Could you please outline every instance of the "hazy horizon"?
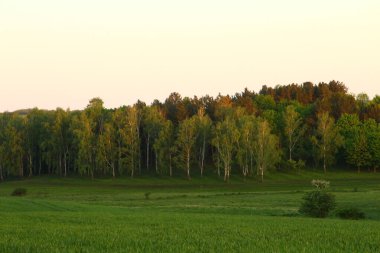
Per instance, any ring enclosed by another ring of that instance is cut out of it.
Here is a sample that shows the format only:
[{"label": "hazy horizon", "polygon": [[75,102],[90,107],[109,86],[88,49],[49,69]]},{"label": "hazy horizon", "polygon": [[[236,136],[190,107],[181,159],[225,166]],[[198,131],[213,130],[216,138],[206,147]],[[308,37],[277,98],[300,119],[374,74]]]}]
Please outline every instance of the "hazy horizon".
[{"label": "hazy horizon", "polygon": [[178,92],[184,97],[224,94],[233,95],[246,87],[257,92],[265,85],[272,86],[310,81],[314,83],[336,80],[345,83],[351,94],[366,93],[371,97],[380,93],[380,32],[380,2],[373,0],[354,1],[350,0],[323,0],[316,2],[293,0],[288,1],[272,0],[263,2],[243,0],[239,1],[193,1],[155,0],[130,1],[112,0],[108,1],[72,0],[62,1],[40,0],[33,1],[21,0],[2,0],[0,6],[0,112],[37,107],[43,109],[54,109],[58,107],[76,109],[83,109],[92,97],[101,97],[108,109],[134,103],[139,99],[149,104],[155,99],[162,101],[172,92]]}]

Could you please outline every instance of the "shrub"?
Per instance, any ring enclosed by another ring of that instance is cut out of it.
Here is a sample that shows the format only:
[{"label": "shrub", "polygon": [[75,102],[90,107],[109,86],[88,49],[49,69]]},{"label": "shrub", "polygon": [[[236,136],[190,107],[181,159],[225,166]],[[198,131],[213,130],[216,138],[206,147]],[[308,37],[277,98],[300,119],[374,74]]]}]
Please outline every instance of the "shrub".
[{"label": "shrub", "polygon": [[27,191],[25,188],[16,188],[11,194],[11,196],[22,196],[26,195]]},{"label": "shrub", "polygon": [[325,189],[329,187],[330,186],[330,182],[329,181],[321,180],[316,179],[318,180],[313,180],[312,179],[311,184],[314,186],[318,189]]},{"label": "shrub", "polygon": [[364,212],[363,212],[357,208],[345,208],[337,211],[336,214],[337,216],[343,219],[349,219],[354,220],[365,219],[365,215]]},{"label": "shrub", "polygon": [[327,216],[331,210],[335,209],[335,199],[334,195],[331,194],[326,192],[317,190],[318,191],[314,191],[306,193],[302,200],[304,200],[299,210],[300,213],[313,217],[323,218]]},{"label": "shrub", "polygon": [[291,171],[299,171],[305,168],[305,162],[302,160],[295,161],[293,160],[287,160],[282,162],[281,166],[284,170]]},{"label": "shrub", "polygon": [[144,195],[146,200],[150,199],[151,192],[146,192]]}]

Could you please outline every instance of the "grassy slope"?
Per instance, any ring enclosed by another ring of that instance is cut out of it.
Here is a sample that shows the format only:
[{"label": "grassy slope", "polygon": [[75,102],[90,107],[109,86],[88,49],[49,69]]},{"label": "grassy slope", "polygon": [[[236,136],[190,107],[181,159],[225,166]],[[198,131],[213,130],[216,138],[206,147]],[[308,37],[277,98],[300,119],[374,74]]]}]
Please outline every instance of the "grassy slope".
[{"label": "grassy slope", "polygon": [[[0,184],[0,252],[53,252],[57,251],[72,252],[126,252],[130,251],[193,252],[225,251],[266,252],[373,252],[380,251],[380,174],[360,174],[336,172],[325,175],[315,172],[307,172],[300,175],[278,173],[270,175],[263,184],[252,180],[243,181],[239,178],[234,178],[227,184],[216,178],[195,178],[191,181],[167,178],[109,179],[94,180],[74,178],[67,179],[47,177],[4,182]],[[366,212],[368,219],[364,221],[347,221],[331,218],[323,220],[300,217],[297,212],[304,191],[311,189],[309,181],[313,178],[322,178],[331,180],[332,186],[331,190],[336,194],[338,206],[357,206]],[[17,187],[28,188],[28,195],[24,197],[9,197],[10,192]],[[148,200],[144,198],[147,192],[151,193]]]}]

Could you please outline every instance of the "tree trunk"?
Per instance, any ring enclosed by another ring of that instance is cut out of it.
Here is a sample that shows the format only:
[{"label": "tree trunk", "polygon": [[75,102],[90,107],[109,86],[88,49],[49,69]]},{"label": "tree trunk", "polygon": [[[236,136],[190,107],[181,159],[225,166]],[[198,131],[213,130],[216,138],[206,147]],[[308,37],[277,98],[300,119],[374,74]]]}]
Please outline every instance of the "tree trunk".
[{"label": "tree trunk", "polygon": [[65,151],[64,156],[64,177],[68,176],[67,175],[67,155]]},{"label": "tree trunk", "polygon": [[137,152],[138,150],[138,171],[141,176],[141,150],[140,135],[140,126],[139,128],[140,123],[139,122],[141,121],[138,121],[136,128],[137,129],[137,133],[138,147]]},{"label": "tree trunk", "polygon": [[169,158],[169,172],[171,178],[172,176],[172,156],[170,153]]},{"label": "tree trunk", "polygon": [[0,180],[3,181],[3,170],[1,164],[0,167]]},{"label": "tree trunk", "polygon": [[132,170],[133,172],[135,168],[134,165],[135,165],[134,160],[134,154],[135,154],[133,145],[132,144],[132,148],[131,163]]},{"label": "tree trunk", "polygon": [[326,155],[325,148],[324,146],[323,159],[323,164],[324,172],[325,174],[327,170],[326,169]]},{"label": "tree trunk", "polygon": [[32,156],[30,153],[29,158],[29,177],[31,177],[33,173],[32,170]]},{"label": "tree trunk", "polygon": [[146,163],[146,167],[149,172],[149,148],[150,142],[149,144],[150,140],[150,136],[148,133],[147,142],[147,147],[146,154],[147,152]]},{"label": "tree trunk", "polygon": [[22,177],[24,176],[24,171],[22,158],[21,157],[19,164],[19,176]]},{"label": "tree trunk", "polygon": [[227,169],[225,165],[224,167],[224,180],[226,183],[227,179]]},{"label": "tree trunk", "polygon": [[38,174],[41,175],[42,165],[42,161],[41,163],[42,160],[40,155],[39,160],[39,167]]},{"label": "tree trunk", "polygon": [[289,147],[289,159],[291,162],[292,158],[292,149],[290,145]]},{"label": "tree trunk", "polygon": [[205,152],[205,136],[203,139],[202,153],[201,164],[201,177],[203,177],[204,166]]},{"label": "tree trunk", "polygon": [[261,182],[263,182],[264,171],[262,166],[261,168],[260,166],[261,178]]},{"label": "tree trunk", "polygon": [[59,154],[59,174],[61,177],[63,173],[62,172],[62,156],[63,155]]},{"label": "tree trunk", "polygon": [[121,165],[121,155],[122,157],[121,148],[121,142],[119,138],[118,145],[118,157],[117,166],[120,174],[122,174]]},{"label": "tree trunk", "polygon": [[187,151],[187,176],[189,180],[191,179],[190,176],[190,151]]},{"label": "tree trunk", "polygon": [[156,173],[159,174],[158,167],[158,160],[156,152],[155,155],[155,161]]},{"label": "tree trunk", "polygon": [[219,147],[219,143],[218,145],[218,149],[217,164],[217,171],[219,178],[220,176],[220,160]]}]

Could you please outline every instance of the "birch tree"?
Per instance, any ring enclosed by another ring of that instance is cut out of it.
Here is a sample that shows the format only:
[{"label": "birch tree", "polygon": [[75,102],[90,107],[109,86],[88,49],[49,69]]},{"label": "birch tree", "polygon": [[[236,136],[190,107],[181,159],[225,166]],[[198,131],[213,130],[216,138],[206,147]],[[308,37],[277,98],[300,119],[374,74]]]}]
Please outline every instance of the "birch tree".
[{"label": "birch tree", "polygon": [[217,123],[215,129],[214,138],[212,142],[216,148],[224,168],[224,181],[228,182],[230,177],[233,158],[236,152],[236,147],[238,144],[240,134],[235,121],[231,117],[227,117],[222,121]]},{"label": "birch tree", "polygon": [[196,121],[195,117],[191,117],[193,118],[186,119],[179,124],[178,134],[177,139],[177,145],[179,153],[179,157],[188,179],[191,179],[190,173],[192,154],[193,156],[193,150],[196,140],[197,136],[196,127]]},{"label": "birch tree", "polygon": [[287,107],[283,115],[285,127],[284,128],[285,135],[287,140],[289,156],[289,157],[290,162],[293,158],[292,156],[294,149],[298,143],[303,134],[305,130],[306,129],[302,127],[302,119],[299,113],[295,110],[294,106],[291,105]]},{"label": "birch tree", "polygon": [[[143,126],[145,138],[146,146],[146,168],[149,172],[150,164],[150,151],[159,133],[161,128],[164,121],[164,118],[162,112],[155,106],[151,106],[153,107],[146,107],[143,114]],[[156,173],[158,169],[157,162],[157,154],[155,154],[155,155],[156,164],[155,162]]]},{"label": "birch tree", "polygon": [[127,124],[124,138],[123,138],[126,144],[126,159],[129,171],[132,177],[134,176],[135,172],[138,168],[139,161],[140,155],[139,156],[140,148],[140,142],[139,133],[140,123],[139,112],[135,105],[132,107],[128,108],[127,113]]},{"label": "birch tree", "polygon": [[317,146],[319,151],[319,157],[323,162],[323,169],[326,174],[327,171],[327,166],[331,164],[334,160],[335,155],[338,147],[342,144],[342,138],[338,131],[338,129],[335,125],[333,118],[328,115],[330,114],[326,112],[318,115],[318,120],[316,132],[316,135],[312,137],[313,144]]},{"label": "birch tree", "polygon": [[199,164],[201,176],[203,176],[204,171],[205,155],[211,134],[212,121],[211,120],[205,113],[205,111],[203,107],[198,110],[197,118],[197,146],[199,158]]},{"label": "birch tree", "polygon": [[237,151],[237,161],[240,166],[242,170],[242,173],[245,178],[247,176],[252,172],[253,168],[254,156],[253,152],[254,146],[254,142],[256,137],[255,133],[256,129],[256,120],[254,116],[250,115],[248,116],[244,116],[240,118],[238,122],[238,126],[240,134]]},{"label": "birch tree", "polygon": [[270,124],[265,120],[259,120],[257,127],[256,139],[255,144],[253,150],[257,168],[257,173],[260,177],[263,183],[265,172],[272,167],[277,163],[280,157],[278,147],[278,139],[275,135],[271,134]]},{"label": "birch tree", "polygon": [[166,172],[168,167],[169,176],[173,176],[173,158],[175,154],[177,149],[175,141],[175,131],[173,123],[169,120],[166,120],[160,132],[156,141],[155,140],[154,148],[156,153],[158,157],[158,169],[159,167],[158,173]]}]

